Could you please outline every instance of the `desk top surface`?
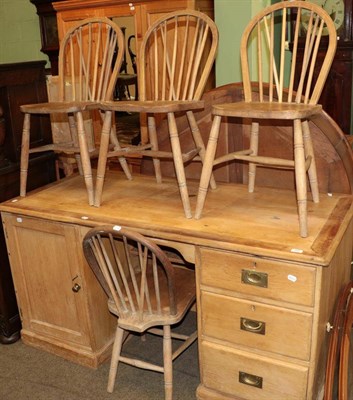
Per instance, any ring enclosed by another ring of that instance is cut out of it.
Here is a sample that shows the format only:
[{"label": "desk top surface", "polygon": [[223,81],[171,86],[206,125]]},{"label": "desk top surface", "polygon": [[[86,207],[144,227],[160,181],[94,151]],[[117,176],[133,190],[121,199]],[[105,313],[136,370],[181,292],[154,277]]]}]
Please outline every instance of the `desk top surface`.
[{"label": "desk top surface", "polygon": [[[238,252],[322,265],[328,265],[348,226],[352,229],[353,203],[353,195],[329,194],[321,193],[320,204],[313,204],[309,194],[308,209],[309,236],[304,239],[299,236],[298,217],[294,191],[272,188],[256,187],[254,193],[249,194],[245,185],[231,184],[219,184],[217,189],[209,192],[201,220],[185,219],[176,182],[167,177],[162,184],[156,184],[154,177],[137,175],[130,181],[126,180],[123,174],[116,171],[108,171],[104,188],[102,205],[98,208],[89,206],[82,177],[74,176],[67,178],[36,191],[30,193],[24,198],[19,197],[0,204],[0,211],[90,227],[105,224],[123,225],[135,229],[149,236],[190,245],[197,245]],[[192,181],[188,183],[192,207],[195,208],[198,183]]]}]

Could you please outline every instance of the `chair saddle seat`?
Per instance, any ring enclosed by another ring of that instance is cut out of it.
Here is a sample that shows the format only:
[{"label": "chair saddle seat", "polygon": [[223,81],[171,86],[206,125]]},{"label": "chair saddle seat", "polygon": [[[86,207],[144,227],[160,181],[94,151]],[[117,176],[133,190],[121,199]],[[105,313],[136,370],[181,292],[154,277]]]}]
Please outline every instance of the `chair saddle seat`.
[{"label": "chair saddle seat", "polygon": [[222,116],[262,119],[283,119],[287,120],[304,119],[309,118],[323,110],[321,105],[316,105],[292,103],[288,103],[284,102],[280,103],[258,102],[239,102],[235,103],[230,103],[214,105],[212,110],[213,114]]},{"label": "chair saddle seat", "polygon": [[165,100],[149,101],[144,101],[105,101],[101,103],[101,109],[107,111],[113,111],[120,112],[118,111],[131,112],[158,113],[163,113],[184,111],[195,110],[204,108],[204,100],[190,101],[171,101]]},{"label": "chair saddle seat", "polygon": [[[175,315],[171,315],[169,305],[169,301],[167,289],[166,279],[164,275],[160,274],[160,287],[161,313],[157,314],[152,313],[148,314],[148,305],[145,303],[145,311],[141,319],[139,313],[131,312],[129,305],[126,306],[130,309],[125,313],[120,314],[113,299],[108,299],[108,307],[111,313],[119,317],[119,324],[121,328],[137,332],[143,332],[153,326],[160,325],[171,325],[180,321],[184,316],[186,311],[195,300],[195,295],[196,289],[194,275],[194,271],[184,268],[174,267],[174,274],[175,292],[177,293],[176,304],[177,311]],[[157,300],[153,291],[150,291],[150,303],[153,310],[156,309]],[[147,273],[147,281],[153,278],[152,271]],[[133,294],[133,288],[130,284],[130,289]],[[128,304],[128,298],[124,299]],[[139,275],[137,275],[137,280],[139,280]]]},{"label": "chair saddle seat", "polygon": [[84,101],[64,101],[60,102],[55,102],[41,103],[25,105],[21,105],[20,108],[23,113],[39,114],[62,113],[75,113],[87,110],[98,109],[99,104],[91,101],[84,102]]}]

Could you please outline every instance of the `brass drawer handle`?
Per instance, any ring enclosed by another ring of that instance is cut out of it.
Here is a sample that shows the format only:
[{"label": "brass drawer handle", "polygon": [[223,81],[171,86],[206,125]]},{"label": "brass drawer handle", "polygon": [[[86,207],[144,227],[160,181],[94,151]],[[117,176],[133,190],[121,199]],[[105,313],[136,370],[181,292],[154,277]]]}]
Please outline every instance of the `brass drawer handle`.
[{"label": "brass drawer handle", "polygon": [[259,287],[267,288],[268,286],[268,275],[267,273],[259,272],[252,270],[247,270],[243,269],[242,271],[241,280],[242,278],[242,283]]},{"label": "brass drawer handle", "polygon": [[239,374],[239,382],[247,385],[262,389],[263,383],[263,378],[259,376],[254,375],[244,372],[240,371]]},{"label": "brass drawer handle", "polygon": [[241,317],[240,326],[241,330],[247,331],[247,332],[265,335],[266,324],[265,322],[253,320]]},{"label": "brass drawer handle", "polygon": [[80,291],[81,287],[78,283],[75,283],[73,287],[72,286],[72,291],[76,293]]}]

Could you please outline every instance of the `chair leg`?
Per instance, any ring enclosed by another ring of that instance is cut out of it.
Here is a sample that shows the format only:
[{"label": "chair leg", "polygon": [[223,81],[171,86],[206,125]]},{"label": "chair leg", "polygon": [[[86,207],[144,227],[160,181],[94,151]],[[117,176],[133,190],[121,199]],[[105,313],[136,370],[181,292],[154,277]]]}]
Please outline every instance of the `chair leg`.
[{"label": "chair leg", "polygon": [[165,400],[172,400],[173,392],[173,381],[172,358],[172,349],[171,330],[170,326],[163,326],[163,349],[164,371],[164,376],[165,396]]},{"label": "chair leg", "polygon": [[299,219],[300,237],[308,237],[307,220],[307,190],[306,177],[305,158],[303,138],[302,127],[301,122],[298,118],[294,122],[294,158],[295,168],[296,188],[298,208]]},{"label": "chair leg", "polygon": [[112,111],[106,111],[105,114],[102,127],[100,145],[98,161],[96,182],[94,206],[99,207],[101,203],[104,181],[106,169],[107,157],[109,147],[110,129],[111,131]]},{"label": "chair leg", "polygon": [[[252,122],[251,128],[250,139],[250,150],[252,151],[251,155],[253,156],[257,156],[258,154],[259,132],[259,123],[257,122]],[[256,175],[256,164],[250,162],[249,165],[249,173],[248,171],[249,176],[248,186],[248,190],[251,194],[254,191]]]},{"label": "chair leg", "polygon": [[305,153],[306,157],[311,157],[311,163],[308,172],[309,179],[312,196],[314,202],[317,203],[319,202],[319,193],[317,173],[315,158],[311,135],[308,121],[306,120],[302,122],[303,136]]},{"label": "chair leg", "polygon": [[20,197],[26,197],[27,178],[28,174],[29,154],[30,132],[30,114],[27,113],[24,115],[24,119],[22,135],[21,153],[20,176]]},{"label": "chair leg", "polygon": [[[148,117],[148,130],[149,136],[153,151],[158,151],[159,148],[156,128],[155,117],[150,115]],[[157,183],[161,183],[162,181],[161,168],[160,164],[160,160],[156,158],[153,158],[153,162],[155,173]]]},{"label": "chair leg", "polygon": [[[200,148],[199,155],[201,159],[202,164],[203,166],[205,155],[205,147],[200,131],[193,112],[189,111],[186,113],[195,144],[197,148]],[[213,175],[214,174],[211,174],[210,181],[210,186],[212,189],[216,189],[217,187],[215,179]]]},{"label": "chair leg", "polygon": [[175,167],[178,184],[184,211],[186,218],[191,218],[192,216],[189,197],[186,182],[185,173],[180,144],[177,126],[175,119],[174,113],[168,113],[168,124],[174,163]]},{"label": "chair leg", "polygon": [[109,374],[107,390],[110,393],[112,393],[114,389],[115,382],[119,360],[120,355],[123,341],[124,330],[118,326],[117,326],[114,343],[113,347],[110,367]]},{"label": "chair leg", "polygon": [[212,172],[213,164],[215,157],[221,121],[221,117],[216,115],[214,118],[209,138],[205,155],[204,162],[201,175],[198,195],[195,213],[195,219],[200,219],[204,205],[209,184]]},{"label": "chair leg", "polygon": [[82,112],[77,112],[77,127],[78,137],[82,166],[83,174],[87,190],[89,206],[94,204],[94,198],[93,179],[92,174],[91,163],[88,148],[87,138],[84,126]]},{"label": "chair leg", "polygon": [[[117,137],[113,114],[111,114],[111,118],[110,125],[111,126],[110,133],[110,140],[114,147],[114,150],[120,150],[121,148],[120,144]],[[132,180],[132,177],[131,172],[126,159],[125,157],[118,157],[118,158],[120,165],[128,180]]]}]

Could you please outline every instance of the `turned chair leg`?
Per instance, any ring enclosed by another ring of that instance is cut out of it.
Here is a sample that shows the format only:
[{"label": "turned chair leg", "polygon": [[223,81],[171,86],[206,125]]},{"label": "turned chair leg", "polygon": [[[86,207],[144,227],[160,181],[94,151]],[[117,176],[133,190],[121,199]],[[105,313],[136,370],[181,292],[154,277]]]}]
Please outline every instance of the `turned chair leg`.
[{"label": "turned chair leg", "polygon": [[165,396],[165,400],[172,400],[173,392],[173,382],[172,359],[172,350],[171,329],[169,325],[163,327],[163,350],[164,372],[164,378]]},{"label": "turned chair leg", "polygon": [[30,114],[27,113],[24,115],[24,119],[22,135],[21,153],[20,172],[20,197],[26,197],[27,178],[28,174],[29,154],[30,132]]},{"label": "turned chair leg", "polygon": [[179,187],[180,194],[186,218],[191,218],[192,216],[190,203],[186,181],[184,166],[177,127],[175,119],[174,113],[168,113],[168,124],[170,137],[174,163],[175,167],[176,175]]},{"label": "turned chair leg", "polygon": [[[149,114],[148,119],[148,131],[151,145],[152,145],[151,149],[154,151],[158,151],[159,148],[156,128],[155,117]],[[161,171],[160,160],[157,158],[153,158],[153,162],[156,179],[157,183],[161,183],[162,181],[162,176]]]},{"label": "turned chair leg", "polygon": [[205,155],[204,162],[201,175],[196,207],[195,214],[195,219],[200,219],[204,205],[209,184],[212,172],[213,164],[215,157],[221,121],[221,117],[216,115],[214,118],[210,133]]},{"label": "turned chair leg", "polygon": [[122,328],[118,327],[117,327],[112,353],[111,362],[110,366],[108,382],[107,390],[110,394],[111,393],[113,392],[114,388],[119,360],[120,355],[123,341],[124,330]]},{"label": "turned chair leg", "polygon": [[97,170],[94,206],[99,207],[101,203],[102,194],[103,188],[106,169],[107,157],[109,147],[110,129],[111,129],[112,113],[111,111],[106,111],[105,114],[102,127],[100,145],[98,161]]},{"label": "turned chair leg", "polygon": [[[113,145],[115,151],[116,150],[120,150],[121,148],[116,132],[114,115],[112,112],[110,118],[110,140]],[[129,166],[125,157],[118,157],[118,160],[122,169],[126,176],[127,180],[132,180],[132,177],[131,172]],[[109,142],[108,145],[109,147]]]},{"label": "turned chair leg", "polygon": [[296,188],[298,208],[300,237],[308,237],[307,218],[307,189],[306,178],[305,157],[303,137],[301,121],[297,119],[294,122],[294,158],[295,170]]},{"label": "turned chair leg", "polygon": [[313,201],[318,204],[319,200],[319,193],[317,173],[315,158],[311,136],[308,120],[302,122],[303,138],[304,142],[305,156],[311,158],[311,162],[308,171],[310,186],[312,194]]},{"label": "turned chair leg", "polygon": [[80,151],[81,160],[82,164],[83,176],[85,181],[88,197],[88,201],[89,205],[94,205],[94,198],[93,179],[91,165],[90,157],[88,147],[87,138],[84,126],[83,116],[81,112],[77,112],[77,125],[78,139]]},{"label": "turned chair leg", "polygon": [[[258,155],[259,131],[259,123],[257,122],[252,122],[251,126],[250,139],[250,146],[251,154],[249,155],[256,156]],[[248,176],[249,174],[248,190],[251,194],[254,191],[256,175],[256,165],[257,164],[249,162],[249,169]]]},{"label": "turned chair leg", "polygon": [[[191,131],[196,147],[200,149],[199,154],[202,164],[203,165],[204,164],[205,154],[205,147],[200,131],[193,112],[189,111],[186,113]],[[210,186],[212,189],[216,189],[217,187],[215,179],[213,175],[214,174],[211,174],[210,181]]]}]

